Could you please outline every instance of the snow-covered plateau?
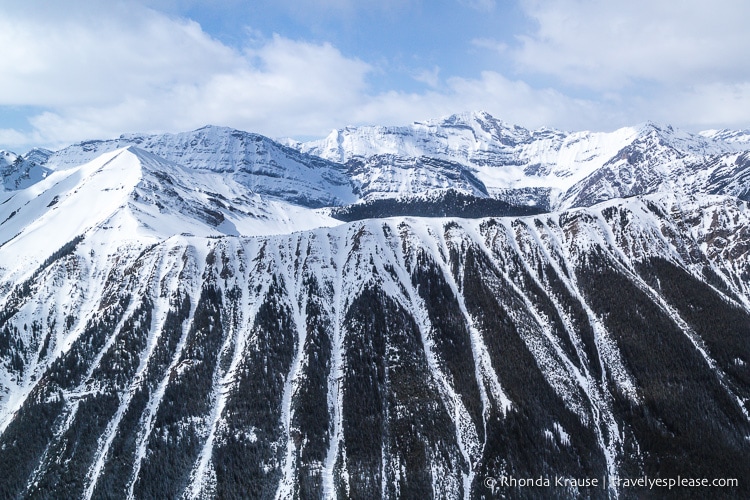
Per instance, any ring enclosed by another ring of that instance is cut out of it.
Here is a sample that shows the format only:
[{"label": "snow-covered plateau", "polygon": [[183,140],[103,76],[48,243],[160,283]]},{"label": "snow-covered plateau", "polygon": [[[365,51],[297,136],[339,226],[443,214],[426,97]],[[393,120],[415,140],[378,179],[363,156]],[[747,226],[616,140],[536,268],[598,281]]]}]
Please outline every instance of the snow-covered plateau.
[{"label": "snow-covered plateau", "polygon": [[[739,478],[736,487],[710,489],[712,498],[750,496],[750,259],[750,135],[745,131],[709,131],[693,134],[649,123],[608,133],[526,130],[477,111],[402,127],[347,127],[311,143],[283,142],[229,128],[209,127],[181,134],[125,135],[113,140],[88,141],[57,151],[0,154],[0,498],[584,498],[701,497],[705,490],[625,487],[614,478]],[[562,487],[503,486],[500,478],[598,478],[598,486],[570,480]]]}]

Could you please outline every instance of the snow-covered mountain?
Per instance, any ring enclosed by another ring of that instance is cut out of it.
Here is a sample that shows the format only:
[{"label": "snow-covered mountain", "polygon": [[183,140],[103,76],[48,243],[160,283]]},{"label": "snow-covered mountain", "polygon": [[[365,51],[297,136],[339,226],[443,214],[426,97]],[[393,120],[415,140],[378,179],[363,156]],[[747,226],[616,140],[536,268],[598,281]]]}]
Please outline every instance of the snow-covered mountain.
[{"label": "snow-covered mountain", "polygon": [[0,151],[0,192],[5,191],[11,191],[25,188],[34,184],[45,178],[50,171],[49,169],[43,166],[47,161],[52,152],[47,150],[39,149],[34,149],[25,155],[21,156],[5,151]]},{"label": "snow-covered mountain", "polygon": [[105,153],[84,165],[53,170],[42,180],[24,190],[5,193],[0,220],[0,277],[5,273],[27,273],[53,251],[79,236],[91,235],[111,246],[120,242],[131,241],[156,243],[175,235],[211,236],[286,233],[298,230],[336,225],[340,222],[315,211],[271,198],[267,199],[249,190],[243,182],[245,174],[238,176],[207,170],[194,170],[178,165],[134,146],[130,146]]},{"label": "snow-covered mountain", "polygon": [[88,162],[105,153],[129,146],[135,146],[168,161],[178,164],[192,171],[214,172],[231,178],[251,192],[275,199],[291,202],[301,206],[317,207],[350,203],[356,200],[344,169],[340,164],[303,154],[263,136],[223,127],[208,126],[191,132],[176,134],[161,134],[153,135],[127,134],[113,140],[83,142],[54,153],[47,159],[46,166],[55,170],[62,170]]},{"label": "snow-covered mountain", "polygon": [[711,171],[707,166],[736,161],[739,153],[750,150],[750,143],[741,132],[692,134],[650,123],[620,129],[610,133],[577,132],[569,133],[548,129],[531,131],[505,123],[484,112],[473,112],[401,127],[350,127],[334,131],[323,140],[294,145],[301,151],[354,166],[360,178],[379,180],[377,184],[365,193],[371,198],[379,198],[421,194],[446,188],[429,163],[404,171],[396,166],[417,157],[452,162],[454,177],[467,172],[480,182],[457,187],[465,192],[484,192],[491,197],[556,209],[591,205],[612,198],[674,189],[676,185],[685,192],[715,192],[714,186],[708,183]]},{"label": "snow-covered mountain", "polygon": [[722,129],[720,130],[708,130],[700,132],[700,135],[713,140],[717,140],[729,143],[736,143],[743,145],[739,147],[744,147],[744,144],[750,142],[750,129],[740,130]]},{"label": "snow-covered mountain", "polygon": [[338,130],[318,141],[285,145],[259,135],[222,127],[206,127],[187,133],[150,135],[128,134],[113,140],[83,142],[53,153],[36,150],[33,157],[23,158],[24,168],[12,168],[8,160],[0,167],[6,191],[29,186],[53,171],[64,170],[90,161],[103,154],[131,145],[193,171],[211,172],[231,177],[249,191],[269,199],[315,208],[386,199],[422,198],[450,191],[481,198],[493,198],[520,205],[556,210],[592,205],[609,199],[663,191],[721,193],[746,198],[743,179],[747,176],[749,137],[744,131],[711,131],[693,134],[650,123],[606,133],[582,132],[569,133],[548,129],[532,131],[507,124],[483,112],[474,112],[398,127],[350,127]]},{"label": "snow-covered mountain", "polygon": [[[617,483],[617,478],[738,478],[736,486],[711,489],[711,496],[742,498],[750,491],[750,276],[750,218],[746,172],[750,159],[740,142],[709,133],[697,136],[650,124],[607,134],[527,131],[477,112],[400,128],[345,129],[336,133],[337,157],[329,140],[290,148],[261,136],[213,126],[182,134],[124,136],[116,140],[86,142],[58,151],[6,156],[0,218],[0,498],[627,498],[705,495],[706,488],[651,489]],[[493,197],[537,206],[525,216],[436,217],[440,204],[450,199],[460,214],[507,209]],[[406,210],[417,205],[428,217],[362,215],[348,224],[328,216],[356,201],[356,207]],[[547,479],[550,486],[506,486],[501,478]]]}]

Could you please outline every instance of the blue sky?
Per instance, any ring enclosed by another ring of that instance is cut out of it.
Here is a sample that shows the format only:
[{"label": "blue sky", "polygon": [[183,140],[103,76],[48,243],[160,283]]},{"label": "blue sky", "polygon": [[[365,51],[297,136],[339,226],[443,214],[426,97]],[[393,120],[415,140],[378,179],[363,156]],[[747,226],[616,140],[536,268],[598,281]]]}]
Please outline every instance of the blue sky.
[{"label": "blue sky", "polygon": [[396,125],[472,110],[485,110],[503,120],[531,128],[547,126],[568,130],[609,130],[650,120],[694,131],[710,128],[746,128],[750,126],[750,64],[745,52],[750,45],[750,3],[743,0],[696,1],[636,0],[617,2],[586,0],[305,0],[215,0],[133,0],[128,2],[83,0],[0,1],[0,148],[21,152],[35,146],[55,148],[84,139],[113,137],[126,132],[186,131],[208,124],[225,125],[277,137],[313,138],[348,125],[375,124]]}]

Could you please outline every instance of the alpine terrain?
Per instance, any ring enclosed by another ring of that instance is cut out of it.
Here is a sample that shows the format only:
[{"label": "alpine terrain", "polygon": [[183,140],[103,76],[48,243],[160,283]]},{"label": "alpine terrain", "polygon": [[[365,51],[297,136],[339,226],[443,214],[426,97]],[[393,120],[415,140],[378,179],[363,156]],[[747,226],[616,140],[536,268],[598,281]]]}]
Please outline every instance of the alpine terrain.
[{"label": "alpine terrain", "polygon": [[[76,144],[58,151],[0,152],[0,498],[414,498],[748,498],[750,492],[750,132],[722,130],[694,134],[651,123],[605,133],[526,130],[477,111],[401,127],[347,127],[315,142],[280,141],[228,128],[208,127],[180,134],[134,135]],[[668,487],[653,481],[692,480]]]}]

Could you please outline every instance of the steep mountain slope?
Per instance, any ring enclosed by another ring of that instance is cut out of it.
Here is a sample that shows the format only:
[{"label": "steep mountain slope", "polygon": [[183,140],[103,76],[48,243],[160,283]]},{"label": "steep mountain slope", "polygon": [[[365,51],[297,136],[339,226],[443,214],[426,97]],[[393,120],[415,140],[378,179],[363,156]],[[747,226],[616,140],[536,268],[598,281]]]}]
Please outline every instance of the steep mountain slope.
[{"label": "steep mountain slope", "polygon": [[373,200],[385,198],[392,198],[394,193],[409,196],[427,195],[440,191],[452,190],[484,198],[488,195],[486,187],[469,169],[458,163],[422,156],[423,157],[408,158],[385,154],[383,155],[374,155],[365,159],[352,159],[347,164],[349,174],[355,185],[357,193],[364,200]]},{"label": "steep mountain slope", "polygon": [[[154,244],[151,240],[114,241],[88,231],[50,256],[29,276],[0,284],[0,461],[3,465],[2,497],[185,497],[492,498],[484,478],[725,477],[743,478],[750,465],[750,366],[749,213],[746,203],[724,196],[688,198],[660,195],[607,202],[591,208],[524,218],[484,219],[398,219],[360,221],[336,227],[275,236],[206,238],[178,235]],[[566,488],[506,489],[500,493],[528,497],[636,497],[650,490],[567,482]],[[701,490],[661,488],[657,493],[683,497]],[[729,490],[711,489],[712,494],[747,495],[749,484]]]},{"label": "steep mountain slope", "polygon": [[178,234],[205,236],[287,233],[296,230],[335,225],[339,222],[309,209],[280,201],[266,199],[250,191],[234,177],[208,170],[195,172],[135,147],[131,146],[109,152],[81,166],[51,171],[47,177],[25,190],[0,193],[0,214],[4,215],[0,221],[0,278],[6,273],[28,273],[54,250],[79,236],[96,234],[96,238],[108,243],[126,241],[152,244]]}]

